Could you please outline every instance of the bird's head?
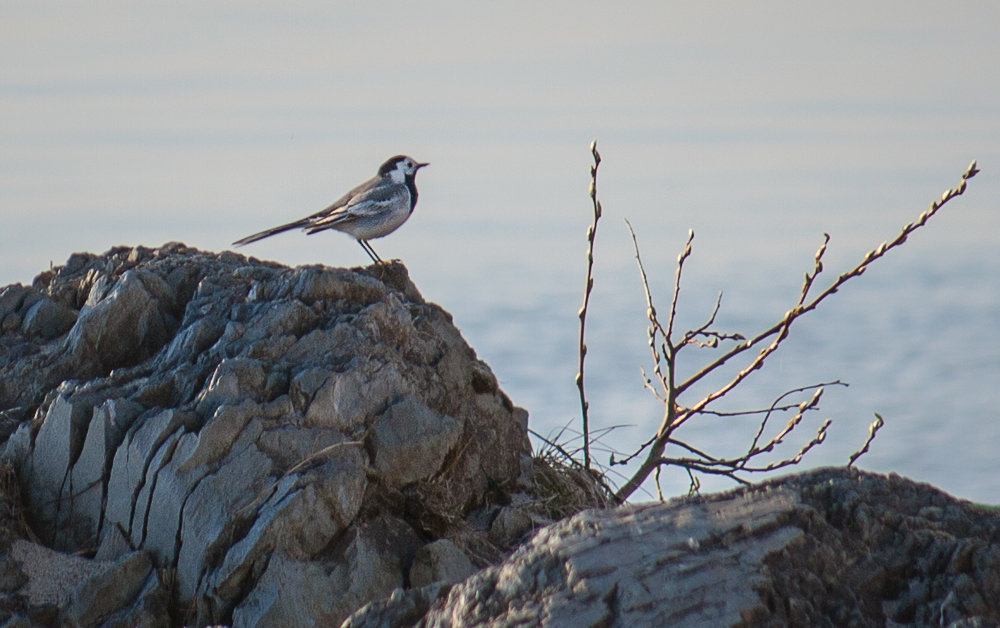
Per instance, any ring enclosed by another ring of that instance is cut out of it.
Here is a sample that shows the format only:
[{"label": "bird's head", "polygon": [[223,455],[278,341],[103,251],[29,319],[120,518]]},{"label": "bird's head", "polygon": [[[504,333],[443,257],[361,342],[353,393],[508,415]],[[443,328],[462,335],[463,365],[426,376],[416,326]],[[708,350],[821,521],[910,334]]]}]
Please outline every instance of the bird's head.
[{"label": "bird's head", "polygon": [[401,155],[397,155],[384,162],[379,169],[379,176],[385,178],[390,178],[397,183],[402,183],[408,177],[412,177],[420,169],[430,164],[428,163],[421,163],[408,156]]}]

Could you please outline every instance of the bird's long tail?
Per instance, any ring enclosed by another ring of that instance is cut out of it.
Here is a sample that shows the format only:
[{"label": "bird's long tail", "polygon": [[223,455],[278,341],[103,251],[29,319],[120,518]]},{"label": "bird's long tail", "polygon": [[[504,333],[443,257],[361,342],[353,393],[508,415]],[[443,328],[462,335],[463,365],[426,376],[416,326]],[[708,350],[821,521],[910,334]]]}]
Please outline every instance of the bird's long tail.
[{"label": "bird's long tail", "polygon": [[256,233],[233,242],[233,246],[241,246],[290,230],[303,227],[309,224],[311,220],[309,217],[303,219],[272,228]]}]

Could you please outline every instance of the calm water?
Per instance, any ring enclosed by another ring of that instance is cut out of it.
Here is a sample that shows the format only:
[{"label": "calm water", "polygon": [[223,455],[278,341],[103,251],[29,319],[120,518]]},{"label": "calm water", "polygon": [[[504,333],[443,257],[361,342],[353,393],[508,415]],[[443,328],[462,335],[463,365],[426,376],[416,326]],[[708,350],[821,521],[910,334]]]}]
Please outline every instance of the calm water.
[{"label": "calm water", "polygon": [[[803,465],[842,464],[863,440],[875,411],[888,423],[860,466],[930,482],[960,497],[1000,504],[995,480],[1000,432],[1000,234],[1000,75],[986,70],[1000,54],[995,28],[1000,12],[992,3],[963,3],[962,12],[930,2],[815,8],[789,2],[757,7],[647,4],[631,13],[590,3],[512,4],[482,9],[393,2],[349,10],[312,2],[289,9],[257,3],[218,4],[210,8],[144,7],[126,3],[101,9],[2,3],[0,109],[0,284],[25,281],[75,251],[180,240],[203,249],[222,250],[239,236],[313,212],[370,175],[384,158],[402,151],[433,164],[420,175],[421,200],[413,220],[375,247],[383,257],[401,257],[426,298],[442,304],[541,434],[576,425],[576,313],[582,296],[590,139],[598,138],[604,159],[599,188],[606,212],[599,229],[587,380],[595,427],[620,426],[602,438],[602,446],[624,452],[656,427],[662,410],[642,385],[639,368],[650,369],[642,291],[623,218],[635,225],[658,306],[665,311],[676,257],[690,228],[697,233],[679,306],[682,328],[702,323],[720,291],[724,294],[718,328],[748,334],[772,325],[793,303],[824,232],[832,234],[826,265],[827,282],[924,210],[976,157],[984,172],[924,230],[794,327],[788,343],[724,408],[764,407],[786,389],[839,378],[851,386],[828,388],[822,404],[785,443],[792,455],[825,417],[834,420],[828,440]],[[367,257],[347,236],[287,234],[244,251],[290,264],[357,265]],[[704,418],[680,434],[719,456],[737,453],[756,425],[738,420]],[[685,492],[688,479],[674,472],[663,480],[666,493]],[[712,350],[689,351],[687,371]],[[708,489],[729,486],[706,478]]]}]

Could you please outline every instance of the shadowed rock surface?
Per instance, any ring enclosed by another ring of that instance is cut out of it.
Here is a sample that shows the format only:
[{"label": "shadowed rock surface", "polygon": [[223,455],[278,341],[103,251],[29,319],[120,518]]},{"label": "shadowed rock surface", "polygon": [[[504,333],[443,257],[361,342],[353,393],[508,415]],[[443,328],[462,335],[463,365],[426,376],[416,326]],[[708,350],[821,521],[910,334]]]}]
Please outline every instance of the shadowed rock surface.
[{"label": "shadowed rock surface", "polygon": [[[115,249],[103,255],[74,255],[66,265],[40,275],[31,288],[13,285],[0,290],[0,370],[6,458],[21,480],[28,522],[40,541],[56,551],[94,556],[89,569],[72,564],[79,577],[47,598],[25,592],[26,607],[57,609],[63,622],[94,626],[109,619],[127,626],[165,596],[173,600],[174,616],[162,614],[157,621],[281,625],[336,624],[361,605],[408,584],[414,556],[430,543],[419,579],[441,575],[456,579],[500,556],[502,549],[490,540],[488,522],[532,481],[526,412],[513,406],[441,307],[425,302],[399,263],[357,271],[319,267],[288,268],[229,253],[214,255],[173,244],[157,249]],[[128,576],[134,588],[110,594],[100,575]],[[14,562],[43,550],[19,540],[7,548]],[[487,522],[475,530],[465,520]]]}]

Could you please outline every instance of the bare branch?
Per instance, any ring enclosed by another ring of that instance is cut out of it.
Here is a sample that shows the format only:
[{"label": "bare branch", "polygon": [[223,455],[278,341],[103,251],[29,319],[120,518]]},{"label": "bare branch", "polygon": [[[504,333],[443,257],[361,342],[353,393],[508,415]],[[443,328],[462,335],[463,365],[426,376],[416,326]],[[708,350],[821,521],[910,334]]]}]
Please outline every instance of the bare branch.
[{"label": "bare branch", "polygon": [[800,406],[796,403],[790,403],[783,405],[777,405],[786,397],[801,392],[821,387],[825,387],[837,385],[846,387],[850,384],[839,380],[831,380],[833,381],[824,382],[800,387],[787,391],[778,397],[769,407],[756,409],[735,411],[721,411],[706,409],[701,412],[701,414],[720,417],[728,417],[749,416],[759,414],[768,414],[787,411]]},{"label": "bare branch", "polygon": [[[718,460],[671,437],[674,431],[695,415],[707,412],[708,406],[734,389],[756,370],[762,368],[770,355],[774,353],[788,336],[791,325],[805,314],[817,308],[826,298],[835,293],[847,282],[865,272],[870,264],[904,243],[911,234],[926,224],[945,204],[966,191],[967,181],[979,172],[974,160],[962,176],[958,186],[948,190],[913,222],[905,225],[893,241],[883,243],[866,253],[858,264],[832,281],[826,289],[810,299],[810,294],[816,279],[823,271],[823,258],[831,237],[826,234],[814,257],[812,273],[806,273],[797,303],[773,326],[750,339],[739,343],[680,384],[674,383],[676,348],[671,342],[683,265],[691,253],[692,231],[682,253],[678,258],[671,308],[666,326],[660,324],[653,307],[645,271],[639,259],[637,239],[630,226],[649,307],[647,313],[650,320],[650,342],[656,366],[656,374],[664,389],[664,415],[654,439],[644,444],[640,451],[649,450],[642,464],[614,496],[620,502],[626,500],[645,480],[650,474],[665,465],[683,466],[690,472],[716,473],[737,479],[735,472],[765,472],[797,464],[808,451],[824,441],[831,419],[824,421],[814,438],[804,445],[794,457],[761,466],[750,466],[750,461],[762,454],[771,452],[800,423],[805,412],[817,408],[823,388],[816,386],[801,389],[815,389],[812,399],[798,405],[798,411],[781,432],[761,447],[759,443],[768,420],[783,397],[779,397],[765,416],[751,446],[743,456],[730,460]],[[680,408],[674,402],[683,392],[739,355],[754,347],[760,347],[756,356],[726,383],[690,407]],[[706,333],[718,310],[718,301],[709,324],[686,335],[678,347],[685,346],[702,332],[710,340],[733,339],[728,336]],[[668,443],[680,446],[694,454],[695,458],[665,458],[663,453]],[[865,446],[851,458],[850,465],[866,450],[883,422],[877,417]],[[656,347],[656,334],[662,334],[666,373],[660,366],[660,357]]]},{"label": "bare branch", "polygon": [[695,235],[693,230],[689,230],[687,239],[684,250],[677,258],[677,266],[668,322],[666,333],[665,335],[668,342],[672,336],[676,315],[676,311],[680,288],[680,283],[684,265],[686,261],[692,253],[692,243]]},{"label": "bare branch", "polygon": [[[818,409],[818,403],[824,389],[827,384],[814,384],[789,391],[778,397],[772,405],[772,410],[767,413],[761,423],[757,433],[750,446],[748,453],[753,452],[757,447],[758,442],[775,407],[781,400],[790,395],[809,390],[814,390],[815,392],[811,401],[807,404],[800,403],[795,406],[799,411],[797,417],[800,421],[803,413],[809,410]],[[848,385],[837,380],[831,384]]]},{"label": "bare branch", "polygon": [[[718,296],[712,312],[709,318],[703,325],[696,329],[686,332],[683,338],[678,344],[677,351],[685,346],[690,345],[695,345],[701,347],[714,348],[718,345],[720,341],[731,340],[738,341],[745,340],[744,336],[738,333],[726,333],[713,331],[709,329],[714,323],[721,306],[722,295],[721,291]],[[704,343],[694,339],[699,335],[708,338]]]},{"label": "bare branch", "polygon": [[743,455],[737,458],[719,459],[713,457],[692,447],[688,444],[671,438],[669,443],[694,453],[696,457],[674,458],[662,458],[659,463],[680,466],[688,466],[699,471],[711,470],[717,474],[734,474],[738,472],[766,472],[797,464],[807,452],[824,441],[829,427],[832,423],[832,419],[826,419],[822,425],[818,428],[816,436],[802,447],[795,456],[761,466],[754,467],[747,464],[748,460],[768,452],[762,449],[748,455]]},{"label": "bare branch", "polygon": [[593,208],[593,223],[588,227],[587,234],[588,245],[587,254],[587,271],[583,302],[578,314],[580,322],[579,331],[579,369],[575,380],[578,388],[581,406],[583,438],[584,464],[585,469],[590,469],[591,464],[589,442],[589,403],[586,397],[584,381],[584,368],[587,349],[585,339],[586,318],[589,306],[590,297],[593,287],[594,246],[598,223],[602,213],[602,208],[597,195],[597,175],[601,159],[595,139],[591,144],[590,149],[595,163],[591,168],[591,181],[589,193]]},{"label": "bare branch", "polygon": [[613,455],[610,463],[612,466],[619,465],[623,465],[627,464],[637,457],[648,447],[654,443],[657,439],[655,436],[645,442],[634,452],[626,457],[615,460]]},{"label": "bare branch", "polygon": [[[661,356],[657,348],[657,338],[658,334],[665,339],[669,338],[668,333],[660,324],[653,301],[651,292],[634,230],[630,222],[625,218],[626,224],[632,238],[635,256],[640,275],[647,307],[647,318],[649,322],[648,333],[648,342],[652,356],[654,367],[654,373],[665,392],[669,391],[670,383],[663,373],[661,366]],[[655,391],[653,392],[661,401],[666,402],[666,398]],[[669,365],[672,360],[668,354],[667,359]],[[664,346],[664,352],[670,351],[668,347]]]},{"label": "bare branch", "polygon": [[[841,275],[822,293],[807,304],[801,303],[787,313],[782,320],[750,340],[734,348],[677,386],[678,395],[735,356],[761,343],[775,334],[787,334],[788,327],[798,318],[814,309],[830,295],[836,293],[841,286],[851,279],[864,273],[870,263],[882,257],[889,251],[903,244],[911,234],[922,226],[952,199],[963,194],[968,180],[978,174],[977,164],[974,160],[968,168],[955,188],[945,191],[939,201],[934,201],[929,209],[920,214],[916,222],[907,224],[892,242],[882,244],[865,254],[861,262],[852,269]],[[817,253],[817,267],[822,268],[819,263],[826,246],[826,237],[823,245]],[[803,292],[809,291],[805,287]]]},{"label": "bare branch", "polygon": [[786,427],[761,448],[757,448],[757,444],[766,423],[770,415],[767,415],[762,423],[759,431],[747,453],[746,457],[748,460],[755,455],[772,451],[803,419],[805,412],[813,409],[817,409],[824,390],[823,386],[815,389],[812,399],[807,402],[802,402],[798,407],[798,411],[786,425]]},{"label": "bare branch", "polygon": [[802,306],[816,278],[823,270],[823,265],[822,260],[830,240],[830,235],[824,232],[824,241],[817,251],[814,257],[815,262],[812,274],[806,273],[798,302],[798,306]]},{"label": "bare branch", "polygon": [[643,386],[653,394],[661,403],[666,401],[665,399],[658,390],[654,388],[652,384],[652,380],[646,373],[645,369],[640,366],[640,373],[642,377],[643,381]]},{"label": "bare branch", "polygon": [[848,467],[852,467],[856,460],[869,451],[870,444],[872,443],[878,432],[884,426],[884,420],[878,413],[874,413],[876,420],[871,423],[869,427],[869,435],[861,449],[852,454],[847,465]]}]

